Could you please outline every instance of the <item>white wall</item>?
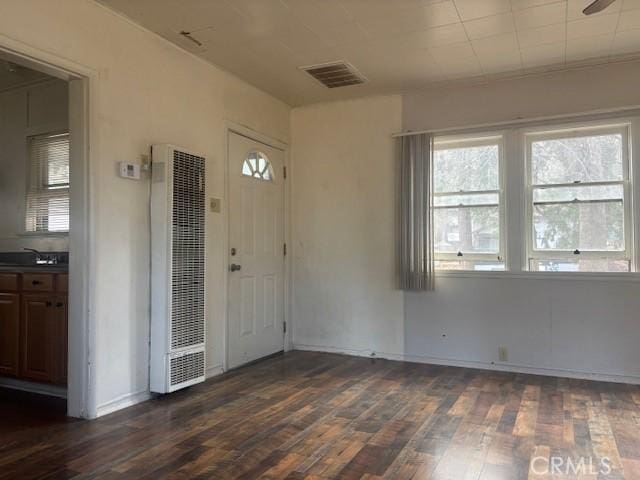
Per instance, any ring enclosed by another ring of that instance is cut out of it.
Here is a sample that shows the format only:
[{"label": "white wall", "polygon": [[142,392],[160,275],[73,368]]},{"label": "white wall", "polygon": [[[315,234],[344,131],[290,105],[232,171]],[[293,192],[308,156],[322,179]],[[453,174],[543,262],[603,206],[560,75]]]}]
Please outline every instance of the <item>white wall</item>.
[{"label": "white wall", "polygon": [[[26,0],[0,2],[0,31],[4,36],[69,60],[98,73],[97,84],[92,86],[97,99],[96,149],[91,153],[100,166],[93,173],[96,192],[96,282],[95,315],[97,319],[95,372],[97,413],[104,413],[145,397],[148,386],[149,260],[148,182],[123,180],[117,177],[117,163],[123,160],[138,161],[141,154],[147,153],[151,144],[169,142],[201,152],[207,155],[208,196],[224,198],[225,154],[225,121],[232,120],[284,141],[289,137],[289,107],[226,73],[189,55],[156,36],[89,0]],[[226,222],[224,214],[207,213],[208,279],[208,367],[214,370],[223,362],[225,303],[223,296]]]},{"label": "white wall", "polygon": [[[588,281],[531,279],[516,276],[499,279],[481,278],[438,278],[436,291],[432,293],[407,294],[405,298],[405,356],[422,360],[490,366],[498,360],[498,347],[505,345],[510,356],[504,368],[544,369],[565,374],[595,373],[628,381],[640,381],[640,324],[637,313],[640,306],[640,283],[592,280]],[[591,111],[640,105],[640,90],[636,87],[640,74],[640,62],[603,66],[481,85],[419,92],[405,95],[403,101],[403,130],[435,129],[539,117],[577,114]]]},{"label": "white wall", "polygon": [[[578,376],[600,373],[599,377],[640,382],[640,321],[640,283],[621,280],[530,279],[526,273],[475,277],[438,276],[436,292],[399,294],[393,287],[393,229],[392,146],[390,135],[399,129],[397,97],[374,97],[348,102],[340,102],[293,109],[292,131],[294,147],[294,286],[295,308],[294,343],[296,347],[367,355],[371,351],[390,358]],[[591,110],[640,104],[640,91],[636,86],[640,73],[640,64],[626,64],[472,87],[458,87],[403,95],[403,129],[433,129],[551,115],[573,114]],[[507,346],[509,361],[498,365],[498,346]],[[595,88],[610,84],[612,90]],[[396,302],[404,296],[404,308]]]},{"label": "white wall", "polygon": [[[466,365],[493,368],[492,361],[501,368],[580,377],[610,378],[623,381],[640,382],[640,327],[637,313],[640,309],[640,284],[636,282],[587,280],[583,281],[514,278],[460,278],[438,277],[435,292],[405,294],[405,344],[403,356],[412,360],[458,365]],[[508,353],[508,362],[498,362],[498,346],[506,346]]]},{"label": "white wall", "polygon": [[56,79],[28,87],[16,88],[0,92],[0,206],[0,252],[20,251],[24,247],[34,248],[44,251],[68,251],[68,235],[47,236],[21,235],[24,231],[24,211],[27,183],[28,147],[28,137],[68,129],[68,92],[67,83]]},{"label": "white wall", "polygon": [[382,96],[361,100],[355,100],[297,108],[292,112],[293,176],[292,214],[293,222],[293,299],[293,343],[298,348],[317,348],[355,351],[367,355],[373,352],[397,352],[403,349],[403,311],[402,294],[394,289],[394,162],[392,133],[401,128],[401,96]]},{"label": "white wall", "polygon": [[594,110],[636,106],[640,106],[640,90],[637,85],[640,75],[640,61],[628,63],[612,64],[501,81],[486,84],[433,89],[410,93],[403,96],[403,130],[429,130],[530,118],[572,114]]}]

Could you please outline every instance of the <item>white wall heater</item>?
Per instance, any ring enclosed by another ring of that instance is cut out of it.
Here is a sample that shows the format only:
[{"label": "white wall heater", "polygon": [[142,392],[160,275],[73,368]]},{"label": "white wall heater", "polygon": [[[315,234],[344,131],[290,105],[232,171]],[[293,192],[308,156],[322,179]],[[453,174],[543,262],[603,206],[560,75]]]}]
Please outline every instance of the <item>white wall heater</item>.
[{"label": "white wall heater", "polygon": [[151,224],[151,315],[150,338],[150,391],[160,393],[168,393],[204,381],[205,377],[205,158],[172,145],[152,145]]}]

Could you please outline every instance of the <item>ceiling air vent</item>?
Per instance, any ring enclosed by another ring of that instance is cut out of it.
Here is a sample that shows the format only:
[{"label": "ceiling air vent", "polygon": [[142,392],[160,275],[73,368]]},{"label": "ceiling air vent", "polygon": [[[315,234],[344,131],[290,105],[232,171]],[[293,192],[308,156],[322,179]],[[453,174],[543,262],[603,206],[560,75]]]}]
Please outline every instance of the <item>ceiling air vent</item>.
[{"label": "ceiling air vent", "polygon": [[366,78],[350,64],[342,61],[302,67],[299,67],[328,88],[334,88],[362,84],[366,82]]}]

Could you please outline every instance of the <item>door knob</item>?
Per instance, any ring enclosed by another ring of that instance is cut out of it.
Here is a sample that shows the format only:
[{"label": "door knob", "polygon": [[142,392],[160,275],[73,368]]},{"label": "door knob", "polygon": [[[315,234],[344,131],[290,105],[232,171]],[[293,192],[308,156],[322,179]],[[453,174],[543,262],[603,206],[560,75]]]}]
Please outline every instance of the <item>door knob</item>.
[{"label": "door knob", "polygon": [[230,267],[230,271],[233,272],[241,270],[241,265],[237,264],[231,264]]}]

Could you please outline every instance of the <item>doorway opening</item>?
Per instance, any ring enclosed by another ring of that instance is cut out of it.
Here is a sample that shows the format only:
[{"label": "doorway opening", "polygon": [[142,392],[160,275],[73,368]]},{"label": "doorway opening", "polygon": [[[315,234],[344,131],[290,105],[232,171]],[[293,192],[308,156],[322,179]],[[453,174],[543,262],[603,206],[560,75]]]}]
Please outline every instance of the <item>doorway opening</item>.
[{"label": "doorway opening", "polygon": [[0,209],[0,401],[4,404],[25,402],[25,398],[44,398],[42,404],[56,406],[51,410],[78,417],[91,417],[88,348],[89,316],[87,312],[89,260],[87,181],[87,79],[12,50],[0,50],[0,194],[0,200],[4,208]]}]

